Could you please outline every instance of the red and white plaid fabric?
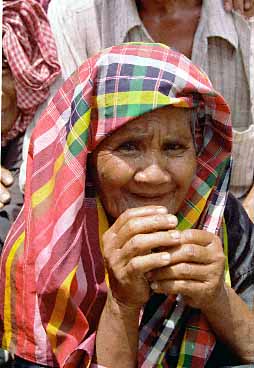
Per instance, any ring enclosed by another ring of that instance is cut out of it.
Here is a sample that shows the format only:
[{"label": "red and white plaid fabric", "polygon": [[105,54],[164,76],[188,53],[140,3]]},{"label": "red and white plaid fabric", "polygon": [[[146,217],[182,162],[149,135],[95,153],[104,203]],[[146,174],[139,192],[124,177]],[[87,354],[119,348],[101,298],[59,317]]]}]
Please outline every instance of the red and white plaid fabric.
[{"label": "red and white plaid fabric", "polygon": [[60,71],[60,67],[57,60],[57,54],[56,47],[47,16],[40,3],[35,0],[14,0],[16,1],[3,0],[3,38],[2,42],[4,55],[7,60],[16,84],[17,100],[17,104],[21,114],[10,131],[6,135],[2,137],[2,145],[4,145],[10,140],[17,136],[20,132],[24,131],[31,121],[38,106],[45,101],[49,94],[49,87],[55,80]]}]

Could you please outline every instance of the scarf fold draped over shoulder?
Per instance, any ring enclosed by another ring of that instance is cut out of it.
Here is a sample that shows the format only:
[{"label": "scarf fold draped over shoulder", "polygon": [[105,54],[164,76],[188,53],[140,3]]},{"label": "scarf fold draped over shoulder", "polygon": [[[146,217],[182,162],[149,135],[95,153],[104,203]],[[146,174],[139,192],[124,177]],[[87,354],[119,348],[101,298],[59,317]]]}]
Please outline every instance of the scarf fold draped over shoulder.
[{"label": "scarf fold draped over shoulder", "polygon": [[[231,123],[229,107],[224,100],[213,88],[207,76],[182,55],[161,44],[129,43],[110,48],[89,59],[66,81],[42,115],[34,131],[29,149],[28,168],[24,206],[9,234],[3,251],[1,265],[0,303],[2,341],[3,347],[28,360],[50,366],[75,367],[83,361],[83,366],[89,366],[92,357],[96,330],[99,317],[104,305],[107,289],[103,259],[100,248],[100,236],[105,228],[105,216],[86,168],[88,154],[109,134],[136,117],[160,107],[171,105],[176,107],[193,109],[194,142],[197,149],[197,170],[186,198],[178,214],[179,229],[200,228],[215,233],[219,232],[226,200],[231,161]],[[203,367],[213,348],[215,339],[200,311],[190,311],[179,301],[169,296],[160,306],[149,321],[141,327],[138,367],[165,366],[171,366],[164,357],[167,350],[175,348],[169,344],[162,346],[160,336],[164,328],[171,329],[179,345],[178,367]],[[178,331],[182,321],[184,321],[184,335],[180,342]]]},{"label": "scarf fold draped over shoulder", "polygon": [[3,37],[2,41],[3,51],[6,58],[15,82],[17,97],[17,105],[21,114],[10,131],[6,135],[2,136],[2,145],[6,145],[8,141],[16,137],[19,133],[24,131],[31,121],[38,106],[45,101],[49,94],[49,87],[60,73],[60,66],[57,59],[57,52],[55,43],[46,14],[41,5],[35,0],[13,0],[15,1],[3,0]]}]

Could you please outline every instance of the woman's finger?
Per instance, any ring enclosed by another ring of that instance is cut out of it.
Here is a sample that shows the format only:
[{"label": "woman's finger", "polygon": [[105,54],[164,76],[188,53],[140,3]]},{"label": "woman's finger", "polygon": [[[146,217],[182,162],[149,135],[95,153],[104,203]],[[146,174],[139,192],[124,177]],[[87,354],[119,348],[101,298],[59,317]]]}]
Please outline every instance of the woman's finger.
[{"label": "woman's finger", "polygon": [[[218,259],[217,251],[214,250],[214,247],[206,247],[195,244],[182,244],[179,246],[171,247],[167,249],[163,248],[163,250],[168,251],[171,257],[170,262],[170,266],[178,263],[183,263],[189,262],[187,263],[209,264],[214,262]],[[224,252],[220,250],[219,254]]]},{"label": "woman's finger", "polygon": [[220,245],[220,238],[216,235],[205,230],[189,229],[180,232],[181,241],[181,244],[196,244],[202,246],[208,246],[215,243],[219,243]]},{"label": "woman's finger", "polygon": [[203,283],[198,281],[192,280],[165,280],[161,281],[156,281],[151,283],[150,285],[151,289],[157,293],[172,294],[181,294],[188,297],[193,297],[194,295],[204,291],[204,287]]},{"label": "woman's finger", "polygon": [[170,231],[157,231],[159,232],[154,232],[146,234],[143,233],[135,235],[128,241],[126,243],[122,249],[122,253],[124,258],[129,259],[139,255],[143,255],[158,251],[159,253],[163,250],[167,252],[173,247],[179,246],[179,239],[173,236],[174,232]]},{"label": "woman's finger", "polygon": [[170,258],[168,253],[166,252],[162,252],[160,253],[153,253],[143,256],[138,256],[131,259],[128,263],[125,268],[125,272],[130,276],[132,277],[136,274],[137,275],[141,275],[141,274],[145,276],[145,272],[146,273],[154,269],[164,267],[169,264]]},{"label": "woman's finger", "polygon": [[186,263],[180,263],[172,266],[170,265],[166,267],[156,270],[149,272],[146,276],[148,280],[152,282],[157,281],[181,280],[193,280],[202,282],[207,281],[213,278],[220,276],[220,269],[216,268],[213,264],[206,265],[202,264]]},{"label": "woman's finger", "polygon": [[147,206],[143,207],[133,208],[127,210],[119,216],[111,228],[116,233],[118,233],[122,226],[123,227],[131,218],[150,216],[156,214],[167,214],[168,212],[166,208],[162,206]]},{"label": "woman's finger", "polygon": [[125,243],[131,239],[134,236],[138,234],[144,234],[151,233],[164,230],[166,231],[175,228],[177,224],[177,219],[174,215],[166,214],[156,214],[151,216],[139,217],[131,218],[128,222],[123,225],[117,234],[118,241],[119,247],[123,247]]}]

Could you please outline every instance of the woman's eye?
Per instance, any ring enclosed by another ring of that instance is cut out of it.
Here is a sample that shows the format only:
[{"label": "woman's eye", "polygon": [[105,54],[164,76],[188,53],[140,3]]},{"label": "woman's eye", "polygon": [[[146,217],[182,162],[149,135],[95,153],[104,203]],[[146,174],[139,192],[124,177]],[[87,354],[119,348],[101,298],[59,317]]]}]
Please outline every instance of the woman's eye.
[{"label": "woman's eye", "polygon": [[136,151],[138,148],[138,146],[136,142],[134,142],[128,141],[123,143],[119,146],[118,146],[117,150],[120,151],[125,152],[129,152]]},{"label": "woman's eye", "polygon": [[178,143],[167,143],[166,145],[165,143],[164,150],[173,151],[179,151],[184,150],[185,147],[182,144]]}]

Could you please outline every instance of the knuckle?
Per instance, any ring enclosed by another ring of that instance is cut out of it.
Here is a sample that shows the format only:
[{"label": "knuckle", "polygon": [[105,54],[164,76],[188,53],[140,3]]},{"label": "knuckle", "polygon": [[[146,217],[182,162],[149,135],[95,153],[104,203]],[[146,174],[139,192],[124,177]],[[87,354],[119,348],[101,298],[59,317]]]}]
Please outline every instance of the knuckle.
[{"label": "knuckle", "polygon": [[193,231],[195,230],[191,229],[186,229],[188,230],[184,230],[182,234],[183,234],[184,241],[186,241],[187,242],[192,240],[194,234]]},{"label": "knuckle", "polygon": [[194,246],[189,244],[190,245],[187,245],[184,249],[185,254],[188,258],[189,259],[193,258],[196,255],[195,248]]},{"label": "knuckle", "polygon": [[191,275],[192,271],[192,266],[190,264],[186,263],[182,263],[179,267],[180,277],[186,277],[190,275]]},{"label": "knuckle", "polygon": [[164,221],[165,216],[164,216],[157,214],[153,216],[153,223],[156,227],[157,226],[162,223],[161,222],[163,219]]},{"label": "knuckle", "polygon": [[220,253],[219,251],[216,255],[216,262],[223,264],[225,264],[225,262],[226,258],[223,252],[221,251]]},{"label": "knuckle", "polygon": [[132,209],[129,209],[125,210],[125,212],[123,214],[122,213],[120,217],[123,219],[127,220],[131,217],[132,211]]},{"label": "knuckle", "polygon": [[126,229],[128,233],[135,233],[136,225],[136,219],[130,219],[126,225]]},{"label": "knuckle", "polygon": [[136,235],[129,240],[129,245],[128,247],[131,255],[138,255],[140,252],[140,242],[141,238],[139,234],[137,235]]},{"label": "knuckle", "polygon": [[136,258],[132,258],[129,262],[128,273],[129,274],[137,273],[139,264]]}]

